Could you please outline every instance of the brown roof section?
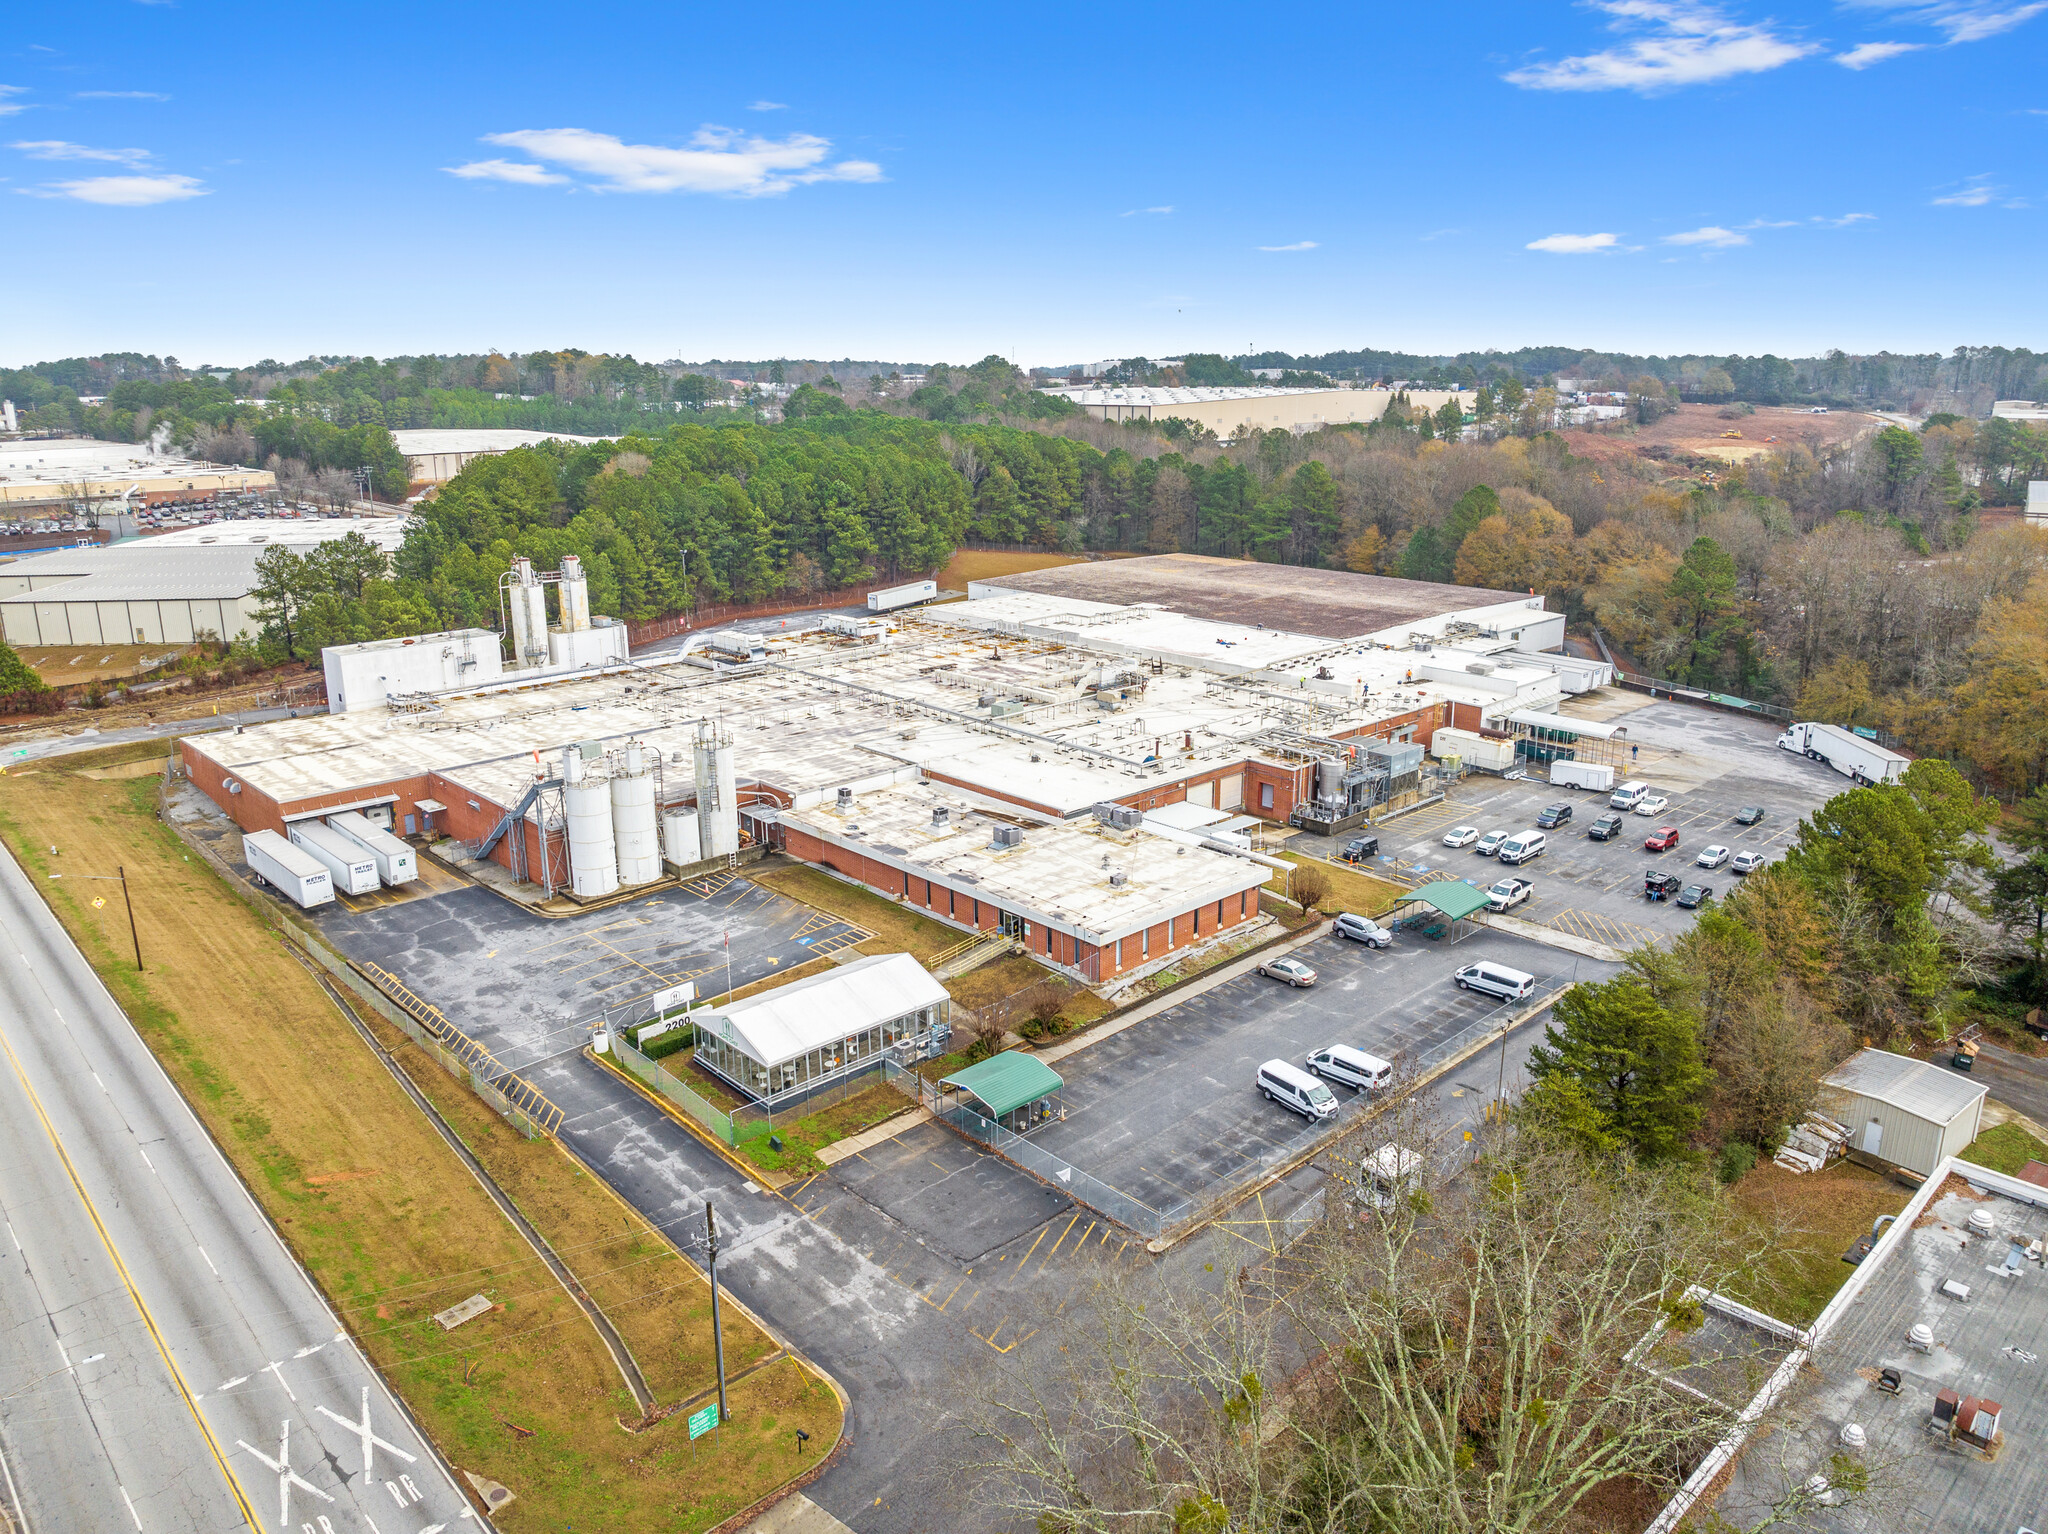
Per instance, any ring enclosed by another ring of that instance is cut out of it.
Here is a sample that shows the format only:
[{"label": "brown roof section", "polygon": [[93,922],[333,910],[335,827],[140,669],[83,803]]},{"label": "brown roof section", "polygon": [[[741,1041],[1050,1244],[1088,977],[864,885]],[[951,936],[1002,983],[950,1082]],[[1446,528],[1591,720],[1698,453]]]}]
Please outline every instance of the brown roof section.
[{"label": "brown roof section", "polygon": [[1528,598],[1527,592],[1507,592],[1365,574],[1187,554],[1171,554],[1083,563],[993,578],[985,584],[1007,589],[1114,604],[1155,603],[1198,618],[1336,639],[1347,639],[1460,610]]}]

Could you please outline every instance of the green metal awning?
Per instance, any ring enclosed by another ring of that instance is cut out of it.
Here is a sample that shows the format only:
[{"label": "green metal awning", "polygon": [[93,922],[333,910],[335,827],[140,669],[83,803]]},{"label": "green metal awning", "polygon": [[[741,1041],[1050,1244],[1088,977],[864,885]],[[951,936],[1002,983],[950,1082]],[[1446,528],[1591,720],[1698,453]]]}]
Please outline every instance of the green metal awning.
[{"label": "green metal awning", "polygon": [[1462,919],[1488,906],[1487,894],[1462,880],[1448,880],[1421,885],[1410,892],[1410,900],[1429,905],[1453,920]]},{"label": "green metal awning", "polygon": [[943,1078],[942,1085],[956,1088],[972,1095],[990,1110],[990,1116],[999,1119],[1014,1109],[1063,1090],[1063,1079],[1034,1055],[1008,1051]]}]

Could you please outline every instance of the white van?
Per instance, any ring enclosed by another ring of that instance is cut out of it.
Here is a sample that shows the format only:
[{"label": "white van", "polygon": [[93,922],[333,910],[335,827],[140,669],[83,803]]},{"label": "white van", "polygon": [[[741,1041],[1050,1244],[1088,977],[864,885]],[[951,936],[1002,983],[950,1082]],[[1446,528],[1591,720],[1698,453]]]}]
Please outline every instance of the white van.
[{"label": "white van", "polygon": [[1377,1091],[1391,1079],[1393,1068],[1389,1062],[1347,1045],[1337,1044],[1324,1047],[1307,1056],[1306,1067],[1314,1075],[1365,1091]]},{"label": "white van", "polygon": [[1610,796],[1609,803],[1611,808],[1631,812],[1637,803],[1649,794],[1650,786],[1645,782],[1632,780],[1621,784]]},{"label": "white van", "polygon": [[1501,863],[1518,866],[1544,854],[1548,839],[1543,832],[1530,830],[1512,836],[1502,843],[1497,856]]},{"label": "white van", "polygon": [[1536,982],[1533,975],[1498,964],[1480,962],[1458,970],[1453,977],[1460,989],[1476,990],[1494,996],[1503,1001],[1523,1000],[1533,992]]},{"label": "white van", "polygon": [[1313,1123],[1334,1117],[1338,1110],[1337,1100],[1328,1086],[1284,1060],[1274,1059],[1263,1064],[1257,1072],[1258,1086],[1265,1097],[1301,1114]]}]

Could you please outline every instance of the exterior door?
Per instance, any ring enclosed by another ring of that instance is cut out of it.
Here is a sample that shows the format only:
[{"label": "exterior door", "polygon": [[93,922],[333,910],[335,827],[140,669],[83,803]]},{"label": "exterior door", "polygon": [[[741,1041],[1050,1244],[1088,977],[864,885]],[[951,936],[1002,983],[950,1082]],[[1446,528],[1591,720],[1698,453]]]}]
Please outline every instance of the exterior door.
[{"label": "exterior door", "polygon": [[1186,799],[1189,804],[1205,808],[1213,808],[1214,784],[1209,782],[1190,786],[1186,794]]},{"label": "exterior door", "polygon": [[1882,1140],[1882,1127],[1879,1121],[1873,1118],[1868,1121],[1863,1134],[1862,1148],[1865,1153],[1874,1155],[1879,1154]]}]

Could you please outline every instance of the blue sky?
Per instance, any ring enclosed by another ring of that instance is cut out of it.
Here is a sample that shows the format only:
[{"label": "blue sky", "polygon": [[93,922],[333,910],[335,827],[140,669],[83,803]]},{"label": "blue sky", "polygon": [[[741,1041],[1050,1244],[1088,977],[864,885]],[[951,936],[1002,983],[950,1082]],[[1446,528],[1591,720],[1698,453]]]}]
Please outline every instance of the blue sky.
[{"label": "blue sky", "polygon": [[1029,366],[1128,354],[1376,346],[1431,351],[1547,343],[1642,351],[1944,350],[1968,342],[2048,347],[2048,3],[2014,0],[1699,5],[1660,0],[1422,6],[769,7],[239,4],[76,0],[14,17],[0,49],[0,362],[127,348],[221,363],[310,354],[579,346],[655,359],[792,355],[965,360],[998,350]]}]

